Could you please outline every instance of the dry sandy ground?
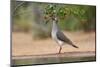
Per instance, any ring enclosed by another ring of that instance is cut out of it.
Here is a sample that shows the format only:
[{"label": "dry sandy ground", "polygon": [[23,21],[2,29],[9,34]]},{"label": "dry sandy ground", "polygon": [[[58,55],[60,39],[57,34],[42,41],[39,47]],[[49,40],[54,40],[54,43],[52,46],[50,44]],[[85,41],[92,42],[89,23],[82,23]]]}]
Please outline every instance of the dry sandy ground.
[{"label": "dry sandy ground", "polygon": [[[13,32],[12,35],[12,54],[13,56],[26,55],[36,55],[45,54],[58,53],[59,49],[59,47],[55,41],[54,41],[50,38],[43,40],[33,40],[32,38],[32,34],[24,33]],[[71,47],[73,46],[67,45],[67,44],[63,46],[62,53],[67,52],[74,52],[81,51],[79,52],[83,51],[81,52],[88,51],[95,51],[95,32],[88,33],[80,32],[64,32],[65,35],[73,41],[73,43],[79,47],[78,49],[76,48]]]}]

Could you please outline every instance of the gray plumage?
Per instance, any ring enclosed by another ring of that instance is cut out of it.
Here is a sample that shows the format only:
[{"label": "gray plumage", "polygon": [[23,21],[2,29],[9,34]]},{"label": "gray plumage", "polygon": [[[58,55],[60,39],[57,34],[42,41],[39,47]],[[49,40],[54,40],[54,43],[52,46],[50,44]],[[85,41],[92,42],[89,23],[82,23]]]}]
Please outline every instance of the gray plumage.
[{"label": "gray plumage", "polygon": [[57,38],[62,41],[68,44],[74,46],[72,47],[79,48],[73,44],[71,40],[70,40],[60,31],[59,31],[55,34],[57,34]]},{"label": "gray plumage", "polygon": [[[54,40],[60,45],[60,47],[65,43],[66,43],[76,48],[79,48],[73,44],[71,40],[68,40],[70,39],[66,37],[63,33],[63,31],[62,33],[57,24],[57,21],[56,17],[53,21],[53,23],[51,35]],[[61,48],[60,49],[61,51]]]}]

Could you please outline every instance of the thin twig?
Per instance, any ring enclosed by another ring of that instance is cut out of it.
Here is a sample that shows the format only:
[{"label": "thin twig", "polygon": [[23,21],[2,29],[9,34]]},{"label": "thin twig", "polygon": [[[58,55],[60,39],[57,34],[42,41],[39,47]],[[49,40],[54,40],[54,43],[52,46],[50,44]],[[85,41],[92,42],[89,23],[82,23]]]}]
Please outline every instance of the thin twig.
[{"label": "thin twig", "polygon": [[13,12],[12,14],[13,16],[18,7],[22,6],[25,2],[23,2],[21,3],[15,7],[14,11]]}]

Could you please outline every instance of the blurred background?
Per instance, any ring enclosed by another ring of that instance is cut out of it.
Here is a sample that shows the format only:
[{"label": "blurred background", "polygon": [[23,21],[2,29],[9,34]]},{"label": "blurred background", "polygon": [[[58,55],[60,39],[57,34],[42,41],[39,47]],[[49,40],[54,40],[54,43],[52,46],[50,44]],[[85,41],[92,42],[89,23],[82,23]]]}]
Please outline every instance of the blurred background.
[{"label": "blurred background", "polygon": [[[26,2],[16,1],[12,1],[14,2],[12,6],[12,27],[13,25],[12,30],[14,32],[24,32],[28,33],[29,32],[33,32],[33,39],[34,37],[37,38],[46,38],[50,36],[50,30],[51,32],[50,28],[51,30],[52,21],[50,21],[53,14],[54,14],[53,12],[55,9],[58,18],[60,19],[58,20],[60,28],[65,31],[81,31],[88,32],[95,31],[96,21],[96,8],[95,6],[83,5],[76,5],[70,4],[72,5],[67,4],[63,5],[65,4],[52,4],[48,3],[50,4],[42,3]],[[45,24],[45,22],[49,22],[49,24]]]},{"label": "blurred background", "polygon": [[[61,29],[68,38],[73,41],[73,43],[77,45],[79,48],[80,49],[76,49],[70,46],[66,45],[64,47],[62,51],[63,52],[83,51],[95,51],[95,40],[96,22],[96,6],[86,5],[81,5],[67,4],[63,4],[47,3],[35,2],[19,1],[15,1],[13,0],[11,4],[11,13],[12,35],[12,52],[13,56],[20,55],[29,55],[42,54],[53,53],[57,53],[59,48],[59,46],[51,39],[50,35],[52,24],[52,20],[51,20],[54,14],[56,14],[56,16],[58,19],[58,24]],[[44,24],[47,22],[49,24]]]}]

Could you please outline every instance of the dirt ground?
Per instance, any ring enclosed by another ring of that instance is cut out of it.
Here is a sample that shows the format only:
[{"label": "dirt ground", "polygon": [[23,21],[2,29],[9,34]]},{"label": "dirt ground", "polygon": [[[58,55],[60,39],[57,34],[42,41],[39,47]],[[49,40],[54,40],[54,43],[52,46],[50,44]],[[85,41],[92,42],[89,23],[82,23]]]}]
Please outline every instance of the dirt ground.
[{"label": "dirt ground", "polygon": [[[59,49],[59,47],[55,41],[54,41],[50,38],[43,40],[33,40],[32,38],[32,34],[28,33],[14,32],[12,34],[12,56],[27,55],[38,55],[45,54],[58,53]],[[95,51],[95,32],[88,33],[80,32],[64,32],[65,35],[69,38],[70,38],[71,41],[74,41],[72,42],[80,48],[73,48],[72,46],[68,45],[67,44],[63,45],[62,53],[67,52],[74,52],[81,51],[79,52],[83,51],[81,52],[88,51]]]}]

